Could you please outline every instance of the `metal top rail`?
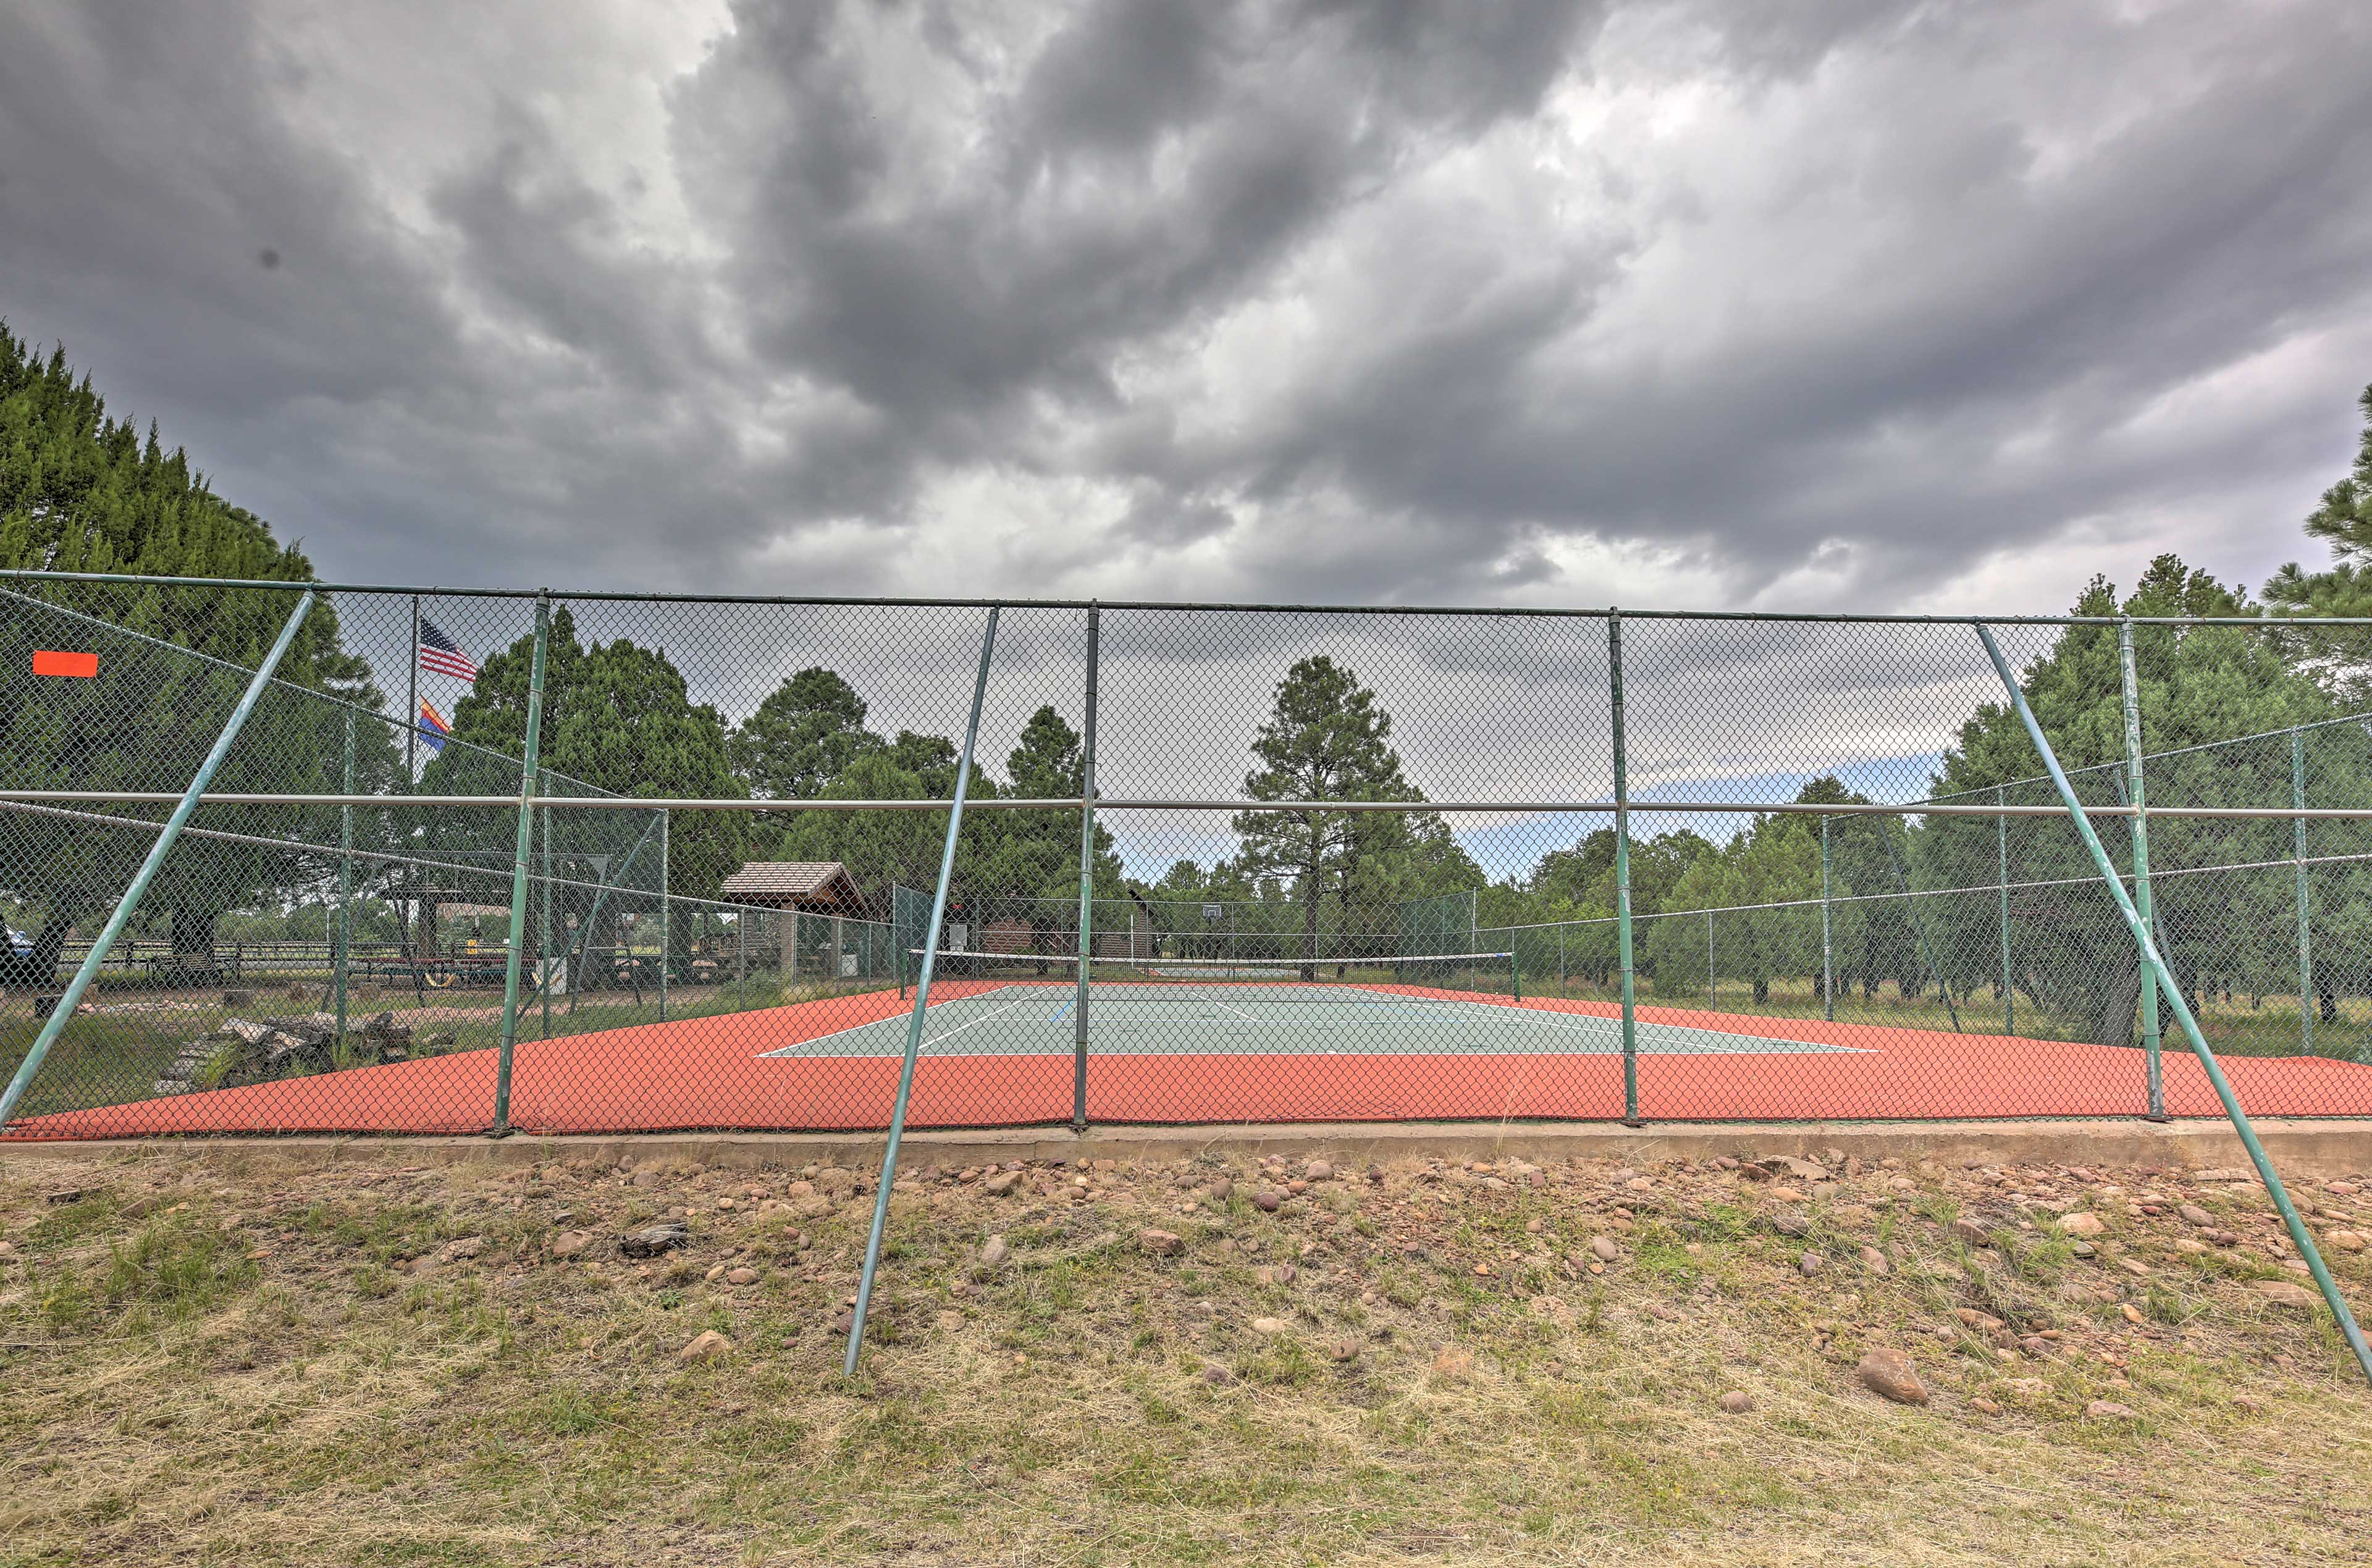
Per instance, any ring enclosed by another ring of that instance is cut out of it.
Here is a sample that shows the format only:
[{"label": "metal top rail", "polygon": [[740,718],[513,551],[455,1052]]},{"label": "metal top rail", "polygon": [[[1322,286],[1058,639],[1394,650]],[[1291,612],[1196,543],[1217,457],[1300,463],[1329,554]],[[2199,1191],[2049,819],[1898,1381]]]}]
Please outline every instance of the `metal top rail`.
[{"label": "metal top rail", "polygon": [[[1968,805],[1705,801],[1409,801],[1126,798],[1097,796],[1096,810],[1215,810],[1271,813],[1490,813],[1610,815],[1623,807],[1634,813],[2010,818],[2064,818],[2068,808],[2053,805]],[[954,803],[947,798],[844,799],[806,798],[349,795],[292,793],[206,793],[198,798],[202,805],[469,808],[516,808],[528,797],[538,808],[770,812],[927,811],[948,809]],[[2087,817],[2328,821],[2372,820],[2372,807],[2137,807],[2121,804],[2084,806]],[[0,803],[171,805],[182,797],[170,793],[93,790],[0,790]],[[1076,810],[1089,803],[1080,796],[970,799],[970,809]]]},{"label": "metal top rail", "polygon": [[2372,617],[2307,617],[2273,614],[2228,617],[1948,615],[1545,607],[1500,607],[1145,600],[1070,598],[737,595],[672,592],[314,582],[45,571],[0,568],[0,578],[192,587],[239,588],[453,598],[546,598],[554,600],[839,607],[1052,610],[1127,610],[1526,619],[1638,619],[1839,624],[2035,625],[2135,625],[2372,627]]}]

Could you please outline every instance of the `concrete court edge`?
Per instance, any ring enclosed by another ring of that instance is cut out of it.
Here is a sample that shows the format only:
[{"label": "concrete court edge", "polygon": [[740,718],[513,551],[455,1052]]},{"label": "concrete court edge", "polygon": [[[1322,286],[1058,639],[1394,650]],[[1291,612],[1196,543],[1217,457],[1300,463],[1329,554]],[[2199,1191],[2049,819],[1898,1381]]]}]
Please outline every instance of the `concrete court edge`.
[{"label": "concrete court edge", "polygon": [[[2237,1169],[2246,1175],[2247,1152],[2227,1122],[2204,1120],[2180,1121],[1697,1122],[1645,1125],[1536,1121],[1090,1126],[1081,1134],[1062,1127],[909,1132],[913,1164],[963,1165],[997,1161],[1098,1158],[1165,1162],[1202,1155],[1320,1155],[1357,1163],[1430,1158],[1620,1159],[1624,1161],[1800,1156],[1833,1149],[1868,1160],[1888,1156],[1959,1162]],[[161,1155],[276,1158],[313,1163],[371,1162],[523,1165],[549,1160],[658,1161],[750,1168],[837,1159],[869,1164],[879,1156],[881,1132],[704,1132],[606,1135],[196,1137],[0,1142],[0,1156],[27,1160]],[[2372,1119],[2258,1121],[2260,1139],[2285,1170],[2324,1179],[2372,1171]]]}]

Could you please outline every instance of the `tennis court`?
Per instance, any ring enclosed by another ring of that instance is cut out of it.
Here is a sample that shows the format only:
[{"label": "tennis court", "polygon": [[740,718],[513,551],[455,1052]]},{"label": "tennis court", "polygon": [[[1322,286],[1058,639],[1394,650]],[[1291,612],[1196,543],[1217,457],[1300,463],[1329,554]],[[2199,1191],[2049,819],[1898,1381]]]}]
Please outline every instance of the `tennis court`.
[{"label": "tennis court", "polygon": [[[1089,993],[1086,1042],[1088,1052],[1171,1055],[1564,1055],[1621,1054],[1620,1019],[1526,1007],[1510,996],[1486,1000],[1444,988],[1298,981],[1288,969],[1247,972],[1221,983],[1093,982]],[[922,1051],[930,1057],[1075,1054],[1078,1044],[1078,993],[1075,983],[1046,980],[944,982],[924,1015]],[[1636,1050],[1644,1055],[1850,1050],[1854,1047],[1642,1020],[1635,1027]],[[898,1056],[911,1035],[909,1016],[901,1014],[765,1052],[772,1057],[813,1058]]]}]

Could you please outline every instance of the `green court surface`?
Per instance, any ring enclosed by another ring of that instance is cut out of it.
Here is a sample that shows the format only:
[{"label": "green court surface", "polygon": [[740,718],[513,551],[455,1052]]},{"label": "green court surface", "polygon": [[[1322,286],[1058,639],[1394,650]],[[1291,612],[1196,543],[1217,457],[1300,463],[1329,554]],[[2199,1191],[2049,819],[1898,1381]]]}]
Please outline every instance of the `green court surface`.
[{"label": "green court surface", "polygon": [[[1519,1055],[1619,1054],[1622,1049],[1620,1020],[1517,1003],[1404,993],[1387,989],[1285,981],[1273,986],[1238,982],[1215,988],[1107,982],[1091,987],[1087,1043],[1092,1052],[1157,1054],[1367,1055],[1417,1054]],[[1052,1055],[1076,1050],[1076,987],[1059,981],[1004,983],[956,981],[926,1008],[923,1053],[934,1056]],[[1855,1048],[1640,1020],[1635,1027],[1639,1052],[1669,1055],[1852,1052]],[[787,1058],[872,1058],[903,1054],[912,1010],[762,1054]]]}]

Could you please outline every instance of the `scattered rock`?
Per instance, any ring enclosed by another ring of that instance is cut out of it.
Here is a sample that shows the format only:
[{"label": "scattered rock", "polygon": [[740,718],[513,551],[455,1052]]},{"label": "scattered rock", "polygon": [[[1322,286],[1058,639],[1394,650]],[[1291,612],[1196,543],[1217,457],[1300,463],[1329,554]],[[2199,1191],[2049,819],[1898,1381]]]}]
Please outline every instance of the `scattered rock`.
[{"label": "scattered rock", "polygon": [[1620,1246],[1605,1236],[1593,1237],[1588,1245],[1589,1252],[1600,1261],[1610,1262],[1618,1260],[1621,1256]]},{"label": "scattered rock", "polygon": [[1331,1342],[1329,1348],[1333,1361],[1345,1364],[1357,1360],[1362,1351],[1361,1342],[1355,1337],[1343,1337]]},{"label": "scattered rock", "polygon": [[1954,1221],[1950,1228],[1953,1237],[1972,1248],[1986,1248],[1992,1245],[1992,1234],[1982,1225],[1965,1217]]},{"label": "scattered rock", "polygon": [[2086,1404],[2084,1414],[2090,1419],[2134,1419],[2136,1413],[2129,1407],[2119,1402],[2103,1400],[2094,1400]]},{"label": "scattered rock", "polygon": [[44,1194],[44,1202],[52,1205],[65,1205],[78,1202],[94,1194],[96,1190],[79,1187],[52,1190]]},{"label": "scattered rock", "polygon": [[2062,1231],[2077,1237],[2090,1237],[2101,1235],[2106,1227],[2104,1222],[2097,1215],[2087,1212],[2078,1211],[2061,1215],[2057,1223]]},{"label": "scattered rock", "polygon": [[1002,1196],[1011,1194],[1021,1181],[1023,1173],[1017,1171],[1003,1171],[989,1177],[980,1184],[983,1191],[994,1196]]},{"label": "scattered rock", "polygon": [[571,1230],[559,1232],[552,1237],[549,1246],[550,1254],[556,1259],[573,1258],[585,1252],[592,1243],[592,1237],[587,1232]]},{"label": "scattered rock", "polygon": [[2257,1280],[2250,1283],[2251,1287],[2270,1305],[2290,1309],[2311,1311],[2317,1303],[2318,1297],[2303,1286],[2285,1281]]},{"label": "scattered rock", "polygon": [[1783,1236],[1799,1237],[1808,1234],[1812,1227],[1810,1219],[1799,1212],[1782,1209],[1772,1215],[1770,1222],[1772,1228]]},{"label": "scattered rock", "polygon": [[1312,1183],[1332,1179],[1336,1172],[1329,1161],[1321,1159],[1312,1159],[1305,1168],[1305,1179]]},{"label": "scattered rock", "polygon": [[755,1284],[761,1277],[759,1271],[748,1266],[731,1268],[723,1275],[727,1283],[740,1286]]},{"label": "scattered rock", "polygon": [[448,1243],[443,1249],[443,1256],[449,1260],[464,1260],[475,1258],[483,1252],[485,1244],[483,1237],[474,1236],[456,1239]]},{"label": "scattered rock", "polygon": [[1009,1247],[1005,1237],[999,1234],[990,1236],[980,1250],[979,1260],[983,1267],[994,1268],[1005,1262],[1009,1255]]},{"label": "scattered rock", "polygon": [[1207,1363],[1203,1366],[1200,1376],[1208,1387],[1222,1388],[1232,1386],[1236,1381],[1234,1375],[1227,1367],[1216,1363]]},{"label": "scattered rock", "polygon": [[1457,1345],[1445,1345],[1436,1353],[1432,1364],[1433,1376],[1445,1380],[1462,1380],[1471,1376],[1475,1369],[1475,1357],[1471,1351]]},{"label": "scattered rock", "polygon": [[1930,1398],[1909,1356],[1899,1350],[1881,1348],[1866,1353],[1856,1368],[1858,1378],[1866,1388],[1893,1402],[1924,1406]]},{"label": "scattered rock", "polygon": [[1865,1245],[1859,1248],[1857,1256],[1860,1262],[1868,1272],[1879,1275],[1887,1275],[1892,1272],[1892,1266],[1886,1254],[1876,1247]]},{"label": "scattered rock", "polygon": [[855,1315],[853,1308],[843,1308],[830,1321],[829,1331],[834,1334],[845,1336],[854,1331]]},{"label": "scattered rock", "polygon": [[2184,1202],[2179,1206],[2178,1213],[2186,1222],[2196,1227],[2210,1228],[2215,1226],[2215,1216],[2203,1208],[2193,1203]]},{"label": "scattered rock", "polygon": [[718,1330],[711,1330],[703,1332],[676,1353],[679,1363],[689,1364],[715,1360],[731,1353],[735,1347],[731,1340]]},{"label": "scattered rock", "polygon": [[1251,1319],[1249,1326],[1254,1332],[1269,1337],[1284,1334],[1289,1330],[1291,1325],[1286,1320],[1271,1317],[1262,1317]]},{"label": "scattered rock", "polygon": [[1717,1402],[1720,1409],[1728,1413],[1740,1414],[1750,1412],[1754,1407],[1752,1398],[1743,1390],[1731,1390],[1721,1394]]},{"label": "scattered rock", "polygon": [[1967,1400],[1968,1408],[1986,1415],[1999,1415],[2003,1408],[1992,1400],[1981,1397],[1974,1397]]},{"label": "scattered rock", "polygon": [[659,1256],[688,1245],[690,1238],[688,1227],[680,1223],[670,1222],[653,1225],[621,1237],[619,1245],[622,1254],[630,1258],[648,1258]]},{"label": "scattered rock", "polygon": [[1265,1188],[1254,1192],[1251,1201],[1255,1207],[1265,1213],[1274,1213],[1279,1209],[1284,1200],[1284,1195],[1273,1189]]},{"label": "scattered rock", "polygon": [[2338,1229],[2327,1233],[2325,1239],[2333,1247],[2341,1250],[2352,1252],[2360,1252],[2366,1249],[2367,1240],[2364,1234],[2353,1230]]},{"label": "scattered rock", "polygon": [[1140,1247],[1153,1255],[1163,1257],[1175,1257],[1183,1252],[1186,1245],[1184,1238],[1177,1234],[1156,1228],[1146,1228],[1140,1231],[1137,1237]]}]

